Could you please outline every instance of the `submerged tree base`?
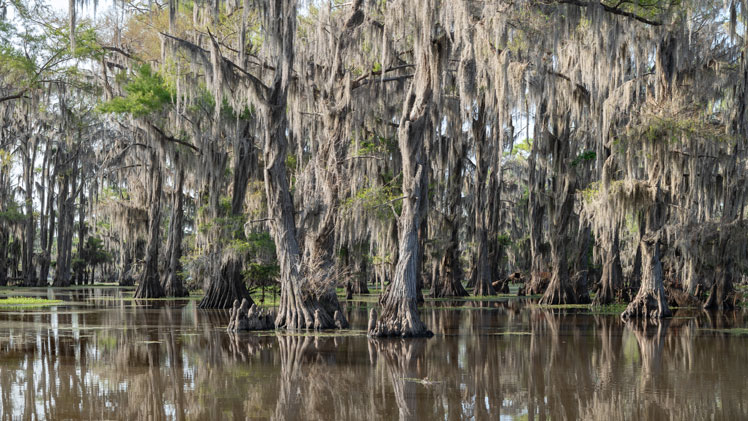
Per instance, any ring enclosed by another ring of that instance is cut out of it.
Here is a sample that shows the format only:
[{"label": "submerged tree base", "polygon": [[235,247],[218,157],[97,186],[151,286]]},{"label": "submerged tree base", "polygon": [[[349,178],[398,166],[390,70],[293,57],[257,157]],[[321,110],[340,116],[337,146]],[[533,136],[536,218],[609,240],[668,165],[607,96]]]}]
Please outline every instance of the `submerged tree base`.
[{"label": "submerged tree base", "polygon": [[580,293],[574,290],[573,286],[567,285],[563,285],[559,282],[557,283],[553,283],[546,289],[544,294],[539,301],[539,304],[544,305],[584,304],[590,304],[590,298],[586,292]]},{"label": "submerged tree base", "polygon": [[666,297],[661,293],[659,294],[653,291],[640,292],[633,301],[629,303],[625,311],[621,314],[621,318],[625,320],[641,318],[644,319],[659,319],[673,316],[667,304]]},{"label": "submerged tree base", "polygon": [[340,304],[334,291],[324,294],[322,297],[316,298],[310,295],[302,299],[299,292],[293,293],[289,292],[282,292],[279,310],[275,323],[276,327],[290,330],[305,329],[313,329],[317,330],[332,329],[344,329],[350,327],[343,314]]},{"label": "submerged tree base", "polygon": [[136,289],[134,296],[135,299],[145,299],[162,298],[166,296],[157,275],[151,276],[153,277],[148,277],[148,274],[144,273],[144,274]]},{"label": "submerged tree base", "polygon": [[368,336],[375,337],[399,337],[403,338],[418,337],[432,337],[433,333],[427,329],[425,325],[421,320],[418,313],[416,302],[412,300],[403,299],[399,300],[392,299],[387,301],[383,309],[381,317],[376,319],[376,312],[370,313],[369,328]]},{"label": "submerged tree base", "polygon": [[733,288],[731,282],[715,282],[710,289],[708,297],[704,303],[703,308],[710,310],[717,309],[722,311],[727,310],[731,310],[739,306],[740,298]]},{"label": "submerged tree base", "polygon": [[460,297],[465,297],[470,295],[464,287],[463,287],[462,283],[456,280],[453,280],[442,283],[434,282],[430,296],[433,298]]},{"label": "submerged tree base", "polygon": [[240,300],[248,300],[251,308],[254,303],[251,298],[242,279],[242,272],[241,262],[233,256],[227,255],[223,260],[219,272],[215,275],[217,278],[211,281],[205,295],[197,306],[202,309],[224,309],[231,308],[234,302]]}]

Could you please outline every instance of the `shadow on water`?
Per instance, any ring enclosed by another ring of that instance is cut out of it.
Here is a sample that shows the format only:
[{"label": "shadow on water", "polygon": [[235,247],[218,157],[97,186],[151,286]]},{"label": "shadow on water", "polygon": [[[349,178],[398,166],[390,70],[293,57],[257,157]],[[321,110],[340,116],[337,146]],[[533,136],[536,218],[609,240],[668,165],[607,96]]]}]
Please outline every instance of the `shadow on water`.
[{"label": "shadow on water", "polygon": [[512,419],[747,419],[748,412],[744,362],[748,357],[747,312],[710,313],[694,310],[677,312],[674,318],[652,325],[623,322],[616,316],[542,308],[515,300],[426,302],[421,315],[435,334],[433,339],[389,340],[367,338],[363,332],[370,303],[352,302],[346,310],[354,330],[313,335],[306,333],[227,334],[227,311],[198,310],[194,300],[137,302],[121,299],[127,293],[117,289],[87,290],[39,292],[72,303],[48,308],[2,309],[0,315],[0,419],[247,419],[496,419],[500,416]]}]

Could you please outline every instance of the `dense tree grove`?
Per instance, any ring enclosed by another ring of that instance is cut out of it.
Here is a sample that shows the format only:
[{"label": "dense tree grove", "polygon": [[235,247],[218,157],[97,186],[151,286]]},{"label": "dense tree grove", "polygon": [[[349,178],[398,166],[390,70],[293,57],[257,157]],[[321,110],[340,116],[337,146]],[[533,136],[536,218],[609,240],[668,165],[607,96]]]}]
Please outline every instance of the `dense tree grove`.
[{"label": "dense tree grove", "polygon": [[252,306],[251,290],[279,287],[276,329],[347,328],[336,287],[354,294],[381,287],[380,308],[369,323],[372,336],[429,336],[417,310],[424,293],[439,297],[507,293],[503,280],[518,271],[523,293],[540,296],[540,304],[629,303],[623,318],[667,318],[673,305],[728,309],[738,304],[733,286],[748,275],[748,151],[748,71],[747,2],[740,0],[521,0],[517,1],[429,0],[286,0],[118,2],[91,19],[80,14],[85,5],[72,0],[66,16],[34,1],[0,0],[0,285],[55,286],[110,281],[136,286],[136,299],[188,295],[188,289],[204,289],[200,308],[229,308],[245,299]]}]

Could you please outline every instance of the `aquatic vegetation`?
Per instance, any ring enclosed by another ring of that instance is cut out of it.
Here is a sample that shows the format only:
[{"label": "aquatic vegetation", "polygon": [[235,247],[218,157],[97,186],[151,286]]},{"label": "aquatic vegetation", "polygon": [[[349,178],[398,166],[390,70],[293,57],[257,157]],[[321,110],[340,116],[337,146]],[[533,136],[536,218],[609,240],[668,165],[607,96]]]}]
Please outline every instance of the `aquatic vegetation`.
[{"label": "aquatic vegetation", "polygon": [[56,300],[32,297],[12,296],[14,297],[0,298],[0,307],[39,307],[57,305],[64,303],[62,300]]}]

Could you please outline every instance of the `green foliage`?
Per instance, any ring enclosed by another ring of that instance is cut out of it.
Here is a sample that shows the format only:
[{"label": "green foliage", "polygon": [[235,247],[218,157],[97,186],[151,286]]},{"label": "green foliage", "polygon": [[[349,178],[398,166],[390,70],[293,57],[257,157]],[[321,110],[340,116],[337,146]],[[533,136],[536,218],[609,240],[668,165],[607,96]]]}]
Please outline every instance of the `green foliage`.
[{"label": "green foliage", "polygon": [[0,212],[0,223],[7,225],[11,225],[18,224],[24,221],[26,217],[21,210],[17,203],[11,200],[7,205],[5,210]]},{"label": "green foliage", "polygon": [[[93,267],[111,261],[112,255],[103,248],[103,240],[98,237],[93,236],[89,236],[86,241],[82,253],[83,260],[79,263],[84,266]],[[75,269],[76,261],[82,259],[73,259],[73,265]]]},{"label": "green foliage", "polygon": [[596,153],[593,151],[589,150],[580,154],[573,160],[571,166],[575,167],[581,163],[585,163],[596,159]]},{"label": "green foliage", "polygon": [[502,233],[504,234],[499,234],[497,237],[498,243],[499,245],[504,247],[508,246],[512,244],[511,236],[507,233]]},{"label": "green foliage", "polygon": [[286,168],[290,171],[294,171],[297,167],[298,162],[297,157],[293,154],[288,154],[286,158]]},{"label": "green foliage", "polygon": [[533,138],[524,138],[520,143],[515,144],[511,152],[511,155],[516,156],[518,155],[526,158],[530,153],[532,149],[533,142]]},{"label": "green foliage", "polygon": [[402,209],[402,181],[400,175],[390,179],[390,174],[385,174],[383,178],[385,179],[386,183],[382,185],[376,185],[359,190],[354,196],[350,197],[343,201],[342,206],[345,209],[358,205],[368,212],[373,213],[376,217],[384,219],[391,218],[393,211],[399,215]]},{"label": "green foliage", "polygon": [[393,153],[397,151],[398,147],[396,139],[376,135],[372,135],[365,139],[359,141],[357,145],[355,139],[351,141],[351,149],[355,150],[358,145],[358,151],[357,156],[362,156]]},{"label": "green foliage", "polygon": [[124,89],[127,93],[127,96],[114,98],[98,107],[99,111],[105,113],[131,114],[135,116],[140,117],[159,112],[172,103],[174,92],[166,83],[162,75],[152,70],[149,64],[145,64],[137,68],[135,76],[130,82],[125,85]]},{"label": "green foliage", "polygon": [[254,285],[266,285],[277,279],[280,273],[280,267],[276,264],[265,264],[252,262],[248,264],[248,269],[243,272],[245,279],[250,279]]}]

